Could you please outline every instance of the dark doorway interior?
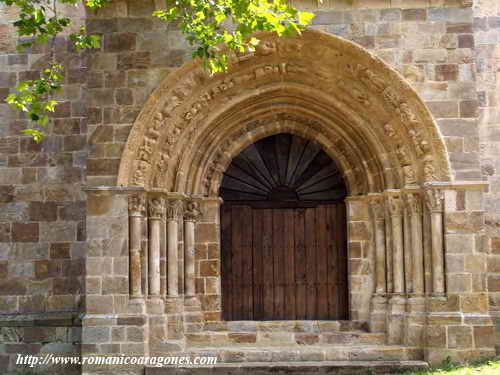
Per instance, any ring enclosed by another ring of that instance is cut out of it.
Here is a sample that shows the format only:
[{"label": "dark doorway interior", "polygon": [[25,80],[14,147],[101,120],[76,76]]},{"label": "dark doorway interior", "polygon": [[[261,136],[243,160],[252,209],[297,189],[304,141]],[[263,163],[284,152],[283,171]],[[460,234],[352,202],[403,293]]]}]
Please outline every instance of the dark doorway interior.
[{"label": "dark doorway interior", "polygon": [[261,140],[248,147],[235,158],[225,173],[220,192],[224,202],[221,208],[221,239],[223,316],[224,320],[295,320],[299,319],[324,320],[342,320],[348,318],[346,222],[344,200],[346,193],[344,181],[334,161],[315,143],[300,137],[287,134],[278,134]]}]

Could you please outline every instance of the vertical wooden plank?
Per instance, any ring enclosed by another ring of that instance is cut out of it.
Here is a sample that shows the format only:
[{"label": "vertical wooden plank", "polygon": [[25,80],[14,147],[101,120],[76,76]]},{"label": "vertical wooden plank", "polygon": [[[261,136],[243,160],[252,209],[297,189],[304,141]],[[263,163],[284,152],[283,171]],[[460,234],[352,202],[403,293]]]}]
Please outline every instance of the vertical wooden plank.
[{"label": "vertical wooden plank", "polygon": [[232,289],[233,291],[232,282],[232,251],[231,247],[232,243],[232,231],[231,227],[232,223],[231,216],[231,207],[224,203],[221,207],[221,250],[222,272],[221,279],[222,277],[222,302],[223,320],[232,320]]},{"label": "vertical wooden plank", "polygon": [[252,257],[253,259],[252,248],[253,235],[252,224],[253,224],[252,217],[252,208],[248,206],[244,206],[241,211],[242,251],[241,255],[242,263],[242,272],[240,276],[242,285],[242,319],[247,320],[253,320],[253,264]]},{"label": "vertical wooden plank", "polygon": [[329,242],[327,255],[328,301],[329,306],[328,309],[328,319],[334,320],[339,319],[339,302],[338,288],[339,276],[339,251],[338,244],[336,240],[337,232],[342,229],[340,225],[338,225],[336,215],[337,206],[334,204],[327,205],[327,238]]},{"label": "vertical wooden plank", "polygon": [[305,231],[306,261],[306,275],[307,285],[306,308],[306,319],[316,319],[317,313],[317,291],[316,285],[317,281],[316,258],[316,243],[315,212],[315,208],[307,208],[305,211]]},{"label": "vertical wooden plank", "polygon": [[284,257],[285,235],[283,228],[284,216],[284,209],[273,209],[273,245],[274,275],[274,315],[273,319],[283,319],[284,315],[284,306],[285,302],[284,289]]},{"label": "vertical wooden plank", "polygon": [[271,209],[262,209],[262,220],[263,224],[262,233],[262,249],[263,271],[263,288],[264,310],[263,314],[265,320],[271,320],[274,314],[274,278],[273,255],[273,217]]},{"label": "vertical wooden plank", "polygon": [[242,253],[243,243],[242,232],[243,234],[242,226],[243,222],[242,217],[242,206],[232,206],[232,288],[233,286],[232,295],[233,320],[239,320],[243,319],[243,314],[242,310],[243,300],[242,296],[243,292],[242,283]]},{"label": "vertical wooden plank", "polygon": [[345,320],[349,319],[349,306],[348,283],[348,270],[347,266],[348,262],[347,245],[346,209],[344,203],[339,203],[336,210],[337,212],[336,219],[338,231],[336,231],[337,235],[339,253],[338,254],[339,261],[338,263],[339,267],[338,278],[338,293],[339,319]]},{"label": "vertical wooden plank", "polygon": [[296,294],[295,271],[294,236],[294,209],[286,209],[284,219],[284,233],[285,237],[284,266],[285,288],[285,306],[284,317],[285,319],[296,320]]},{"label": "vertical wooden plank", "polygon": [[296,302],[296,316],[298,320],[306,319],[306,306],[307,302],[306,297],[306,259],[305,236],[305,209],[299,208],[294,211],[294,225],[295,243],[294,241],[295,252],[294,256],[295,260],[295,279],[297,287]]},{"label": "vertical wooden plank", "polygon": [[327,251],[328,247],[327,228],[327,223],[326,206],[322,205],[315,208],[317,241],[317,277],[318,285],[317,292],[318,304],[317,319],[325,320],[328,319],[328,296],[327,283],[328,279],[327,272]]},{"label": "vertical wooden plank", "polygon": [[252,211],[253,227],[253,242],[252,246],[253,262],[253,320],[264,320],[264,287],[263,289],[264,279],[263,245],[264,216],[263,211],[264,210],[254,209]]}]

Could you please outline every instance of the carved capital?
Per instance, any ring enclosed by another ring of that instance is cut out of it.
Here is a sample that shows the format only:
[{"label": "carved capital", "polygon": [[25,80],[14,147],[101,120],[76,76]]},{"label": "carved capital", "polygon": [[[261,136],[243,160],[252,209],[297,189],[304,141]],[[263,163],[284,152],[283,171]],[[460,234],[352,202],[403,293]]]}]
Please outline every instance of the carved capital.
[{"label": "carved capital", "polygon": [[403,201],[399,195],[389,195],[387,198],[387,207],[388,211],[391,216],[400,216],[403,214],[403,210],[404,206]]},{"label": "carved capital", "polygon": [[164,218],[165,212],[165,202],[164,198],[154,197],[149,200],[149,206],[148,204],[149,213],[149,217],[153,219],[160,219]]},{"label": "carved capital", "polygon": [[186,204],[184,214],[184,220],[186,221],[190,221],[194,222],[198,221],[201,217],[202,216],[202,212],[200,208],[199,202],[193,201],[187,201]]},{"label": "carved capital", "polygon": [[144,213],[146,209],[146,199],[144,195],[142,194],[133,194],[128,196],[128,207],[130,216],[142,216]]},{"label": "carved capital", "polygon": [[179,199],[174,199],[170,200],[167,200],[167,205],[166,212],[167,220],[177,220],[181,217],[183,210],[183,201]]},{"label": "carved capital", "polygon": [[441,212],[443,211],[444,203],[444,195],[442,191],[437,189],[433,189],[429,190],[425,190],[425,201],[428,209],[432,212]]},{"label": "carved capital", "polygon": [[416,193],[410,193],[406,195],[406,197],[407,209],[411,215],[420,215],[422,212],[422,203],[420,195]]},{"label": "carved capital", "polygon": [[384,219],[385,213],[384,207],[382,199],[371,199],[369,202],[370,209],[374,219],[376,220],[380,220]]}]

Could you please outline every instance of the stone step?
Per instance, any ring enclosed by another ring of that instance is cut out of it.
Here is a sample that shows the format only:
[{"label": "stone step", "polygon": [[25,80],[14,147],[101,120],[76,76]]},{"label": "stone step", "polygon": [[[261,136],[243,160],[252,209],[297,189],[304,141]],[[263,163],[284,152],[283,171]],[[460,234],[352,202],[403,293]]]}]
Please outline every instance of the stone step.
[{"label": "stone step", "polygon": [[252,332],[230,331],[217,331],[209,332],[206,331],[202,332],[185,333],[187,347],[196,347],[211,346],[215,347],[234,346],[299,346],[322,345],[384,345],[386,341],[386,337],[385,333],[369,333],[362,331],[336,332],[304,332],[262,331]]},{"label": "stone step", "polygon": [[199,368],[151,367],[146,368],[145,375],[185,375],[189,374],[196,375],[230,375],[239,374],[266,375],[270,374],[275,375],[296,374],[298,375],[311,373],[317,375],[332,375],[361,374],[387,374],[398,373],[404,370],[423,370],[428,368],[427,362],[418,361],[307,361],[298,363],[280,362],[269,363],[265,362],[225,363],[218,364],[213,367],[203,367]]},{"label": "stone step", "polygon": [[292,347],[260,346],[261,347],[216,347],[192,348],[185,354],[191,357],[200,356],[204,356],[217,357],[219,363],[270,362],[292,362],[315,361],[409,361],[420,360],[424,357],[422,349],[410,347],[391,345],[367,346],[363,345],[347,346],[323,345],[310,346]]},{"label": "stone step", "polygon": [[340,320],[334,321],[310,320],[297,320],[293,321],[225,321],[209,322],[205,323],[203,330],[208,331],[224,331],[247,332],[293,332],[316,333],[326,333],[350,331],[361,331],[368,332],[367,323],[358,321],[344,321]]}]

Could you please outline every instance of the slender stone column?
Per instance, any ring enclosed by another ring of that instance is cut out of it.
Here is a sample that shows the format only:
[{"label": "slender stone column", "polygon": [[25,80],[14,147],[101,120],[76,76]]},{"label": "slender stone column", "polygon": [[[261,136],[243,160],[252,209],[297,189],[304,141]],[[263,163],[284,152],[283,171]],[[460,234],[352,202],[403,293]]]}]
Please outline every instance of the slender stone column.
[{"label": "slender stone column", "polygon": [[165,202],[163,198],[155,197],[150,199],[148,209],[149,207],[149,295],[155,298],[159,298],[161,289],[160,276],[160,262],[161,240],[161,226],[162,218],[165,213]]},{"label": "slender stone column", "polygon": [[146,201],[144,196],[140,194],[129,196],[129,259],[130,287],[132,299],[142,297],[141,272],[141,254],[142,232],[142,222],[143,214],[146,208]]},{"label": "slender stone column", "polygon": [[408,206],[411,217],[411,227],[412,249],[411,249],[413,264],[413,293],[416,295],[423,295],[425,290],[424,265],[423,240],[422,229],[422,202],[419,194],[412,193],[407,195]]},{"label": "slender stone column", "polygon": [[384,294],[387,292],[386,287],[386,258],[385,235],[384,208],[381,199],[373,199],[369,201],[372,214],[374,236],[375,254],[375,294]]},{"label": "slender stone column", "polygon": [[385,235],[385,210],[383,198],[381,197],[372,198],[369,202],[372,218],[372,222],[374,237],[374,254],[373,259],[375,270],[375,279],[374,294],[371,300],[370,307],[370,319],[369,324],[370,332],[386,332],[387,300],[386,294],[387,292],[386,242]]},{"label": "slender stone column", "polygon": [[402,294],[405,292],[404,277],[404,252],[403,245],[404,247],[403,238],[403,206],[401,197],[398,195],[388,195],[388,205],[391,216],[392,228],[393,250],[393,293],[398,294]]},{"label": "slender stone column", "polygon": [[196,308],[199,304],[196,298],[195,277],[195,232],[196,222],[201,218],[201,212],[198,201],[188,201],[184,213],[184,241],[185,253],[184,257],[185,275],[184,279],[185,283],[186,306]]},{"label": "slender stone column", "polygon": [[165,213],[162,217],[160,227],[161,246],[160,247],[160,293],[162,297],[165,297],[167,293],[167,233],[166,222],[165,218],[166,216]]},{"label": "slender stone column", "polygon": [[403,232],[404,244],[404,265],[405,287],[406,293],[408,294],[413,292],[413,266],[412,243],[411,214],[409,203],[407,199],[408,195],[405,195],[404,206]]},{"label": "slender stone column", "polygon": [[168,240],[167,249],[168,257],[167,262],[168,284],[167,291],[169,297],[175,297],[179,296],[178,279],[179,272],[178,267],[178,230],[179,232],[178,221],[182,212],[182,200],[178,199],[173,199],[168,201],[167,210],[167,234]]},{"label": "slender stone column", "polygon": [[443,192],[437,189],[432,189],[425,192],[427,206],[429,210],[431,218],[432,258],[432,285],[433,289],[432,291],[434,295],[443,295],[445,291],[444,288],[444,260],[443,237]]}]

